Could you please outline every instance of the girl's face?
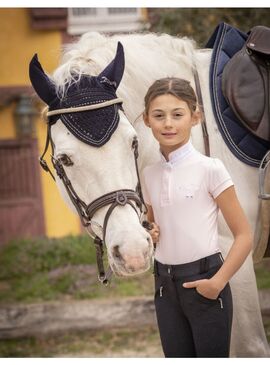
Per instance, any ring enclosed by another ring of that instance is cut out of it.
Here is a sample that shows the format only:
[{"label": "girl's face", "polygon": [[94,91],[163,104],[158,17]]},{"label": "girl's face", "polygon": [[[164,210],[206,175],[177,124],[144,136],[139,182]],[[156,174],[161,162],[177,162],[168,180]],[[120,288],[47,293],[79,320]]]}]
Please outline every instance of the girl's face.
[{"label": "girl's face", "polygon": [[154,136],[158,140],[162,152],[166,154],[171,152],[187,143],[190,137],[191,129],[193,125],[196,125],[201,115],[197,111],[192,113],[187,103],[171,94],[165,94],[160,96],[159,96],[152,100],[149,106],[148,114],[144,114],[144,121],[147,126],[151,128]]}]

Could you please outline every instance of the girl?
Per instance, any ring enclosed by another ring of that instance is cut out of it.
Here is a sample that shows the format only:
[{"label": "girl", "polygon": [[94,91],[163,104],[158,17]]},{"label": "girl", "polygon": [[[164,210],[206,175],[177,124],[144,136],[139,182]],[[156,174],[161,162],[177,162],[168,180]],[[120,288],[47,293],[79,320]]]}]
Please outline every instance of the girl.
[{"label": "girl", "polygon": [[[156,81],[149,89],[145,97],[144,121],[160,144],[160,162],[146,167],[143,172],[143,187],[145,200],[148,207],[148,221],[153,223],[153,227],[150,233],[154,242],[158,241],[156,248],[154,265],[155,283],[155,305],[161,341],[165,357],[228,357],[229,353],[232,318],[232,298],[229,284],[229,280],[240,267],[252,249],[252,232],[237,198],[232,180],[220,159],[207,157],[195,150],[190,140],[191,128],[198,123],[200,116],[197,106],[195,93],[188,81],[176,78],[165,78]],[[234,241],[225,261],[220,253],[217,230],[217,220],[219,208],[234,237]]]}]

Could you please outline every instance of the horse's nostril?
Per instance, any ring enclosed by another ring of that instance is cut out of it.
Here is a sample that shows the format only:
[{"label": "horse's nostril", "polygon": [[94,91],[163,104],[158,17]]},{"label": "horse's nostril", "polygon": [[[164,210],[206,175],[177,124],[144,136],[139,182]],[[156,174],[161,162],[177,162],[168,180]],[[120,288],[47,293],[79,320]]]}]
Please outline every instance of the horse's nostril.
[{"label": "horse's nostril", "polygon": [[117,245],[113,247],[113,256],[116,258],[121,259],[121,255],[119,249],[119,245]]},{"label": "horse's nostril", "polygon": [[148,244],[148,249],[152,250],[153,246],[153,242],[151,237],[149,237],[147,238]]}]

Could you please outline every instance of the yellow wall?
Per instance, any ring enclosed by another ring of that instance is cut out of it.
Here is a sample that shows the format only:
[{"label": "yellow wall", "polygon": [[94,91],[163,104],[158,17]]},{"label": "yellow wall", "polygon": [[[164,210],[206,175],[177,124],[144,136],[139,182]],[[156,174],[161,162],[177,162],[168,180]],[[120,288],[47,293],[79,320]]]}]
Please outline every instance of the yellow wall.
[{"label": "yellow wall", "polygon": [[[8,107],[4,107],[0,109],[0,139],[11,139],[15,138],[15,127],[12,116],[15,108],[15,102],[12,102]],[[0,59],[0,68],[1,66],[1,57]],[[2,86],[1,83],[1,77],[0,80],[0,86]]]},{"label": "yellow wall", "polygon": [[147,8],[141,8],[141,10],[142,20],[146,22],[148,21],[148,13]]},{"label": "yellow wall", "polygon": [[[28,9],[18,8],[1,8],[0,13],[0,87],[17,86],[29,86],[28,67],[30,61],[34,53],[38,53],[40,62],[45,70],[50,73],[56,68],[58,60],[61,43],[61,35],[59,31],[37,31],[32,29],[30,25],[30,15]],[[78,217],[73,214],[66,206],[60,196],[55,184],[49,175],[42,171],[41,174],[41,179],[44,207],[46,234],[52,237],[59,237],[69,234],[76,234],[80,233],[80,225]],[[15,132],[13,114],[15,103],[0,109],[0,139],[9,138],[15,138]],[[44,145],[46,138],[46,125],[40,118],[36,122],[36,127],[39,149],[40,154],[43,150]]]}]

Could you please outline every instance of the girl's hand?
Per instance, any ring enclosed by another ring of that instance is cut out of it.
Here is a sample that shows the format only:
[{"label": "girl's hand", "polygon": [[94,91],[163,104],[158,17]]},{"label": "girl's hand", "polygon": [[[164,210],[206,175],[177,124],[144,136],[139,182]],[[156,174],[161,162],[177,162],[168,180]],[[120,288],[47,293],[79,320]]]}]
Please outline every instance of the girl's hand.
[{"label": "girl's hand", "polygon": [[151,221],[152,227],[152,229],[148,231],[151,236],[153,243],[157,243],[159,239],[160,232],[159,227],[156,223],[152,222]]},{"label": "girl's hand", "polygon": [[191,282],[187,282],[183,284],[183,287],[188,288],[196,288],[197,292],[203,296],[209,299],[213,299],[214,300],[218,298],[219,294],[224,287],[225,285],[220,286],[215,280],[209,279],[201,279],[203,280],[199,280]]}]

